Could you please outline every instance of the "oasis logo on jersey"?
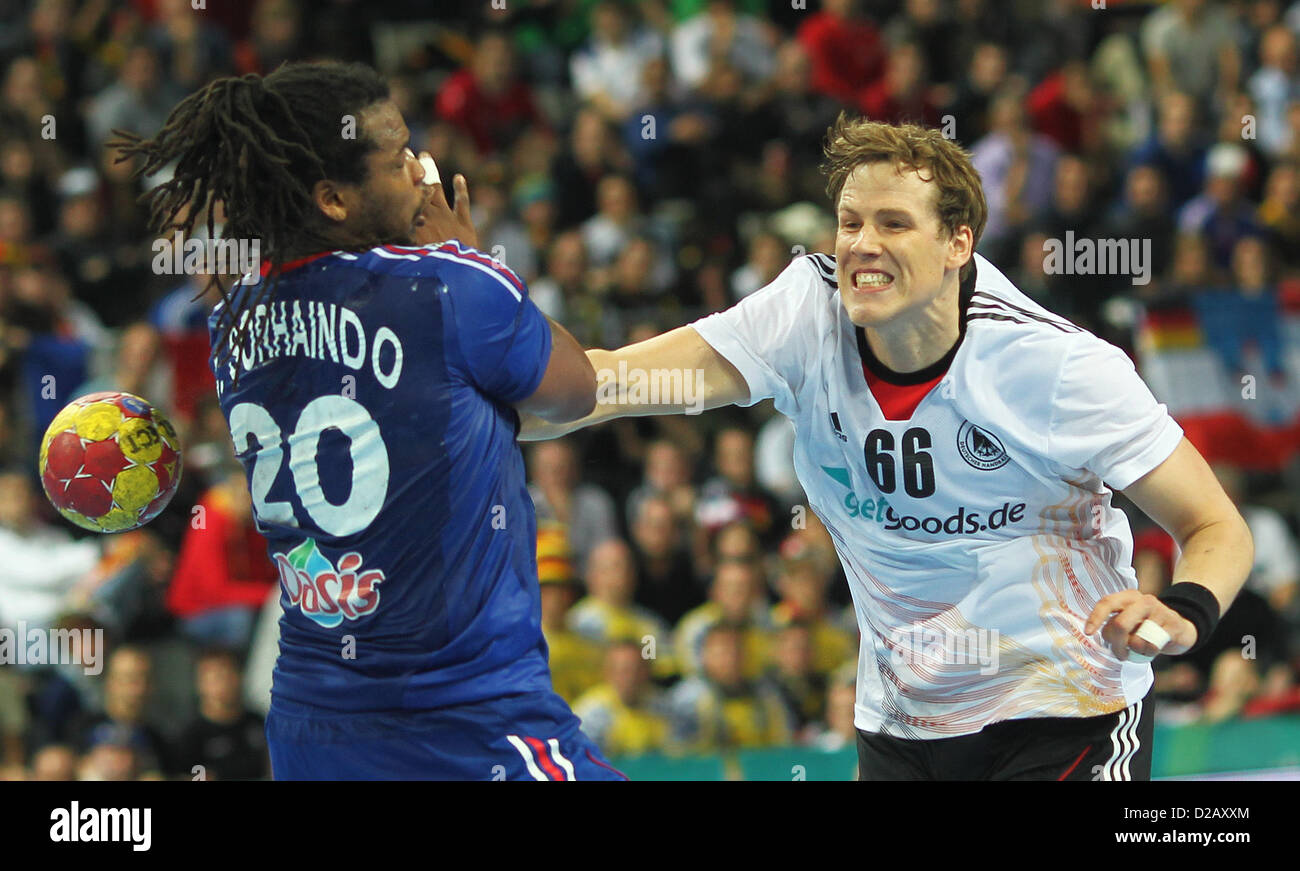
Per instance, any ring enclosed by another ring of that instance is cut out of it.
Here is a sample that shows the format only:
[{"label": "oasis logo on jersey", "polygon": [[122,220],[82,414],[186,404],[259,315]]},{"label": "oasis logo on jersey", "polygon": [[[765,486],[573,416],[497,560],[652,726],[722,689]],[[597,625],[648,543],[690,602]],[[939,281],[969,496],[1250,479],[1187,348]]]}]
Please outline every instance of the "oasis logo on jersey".
[{"label": "oasis logo on jersey", "polygon": [[374,612],[381,596],[377,585],[386,578],[381,570],[361,571],[362,556],[355,552],[346,553],[339,560],[337,567],[318,550],[315,540],[309,538],[286,554],[276,552],[272,556],[279,573],[282,587],[291,604],[297,606],[305,615],[326,629],[336,627],[345,619],[353,620]]},{"label": "oasis logo on jersey", "polygon": [[959,429],[957,440],[959,453],[968,464],[977,469],[986,471],[1000,468],[1006,464],[1010,458],[999,439],[990,432],[965,420]]}]

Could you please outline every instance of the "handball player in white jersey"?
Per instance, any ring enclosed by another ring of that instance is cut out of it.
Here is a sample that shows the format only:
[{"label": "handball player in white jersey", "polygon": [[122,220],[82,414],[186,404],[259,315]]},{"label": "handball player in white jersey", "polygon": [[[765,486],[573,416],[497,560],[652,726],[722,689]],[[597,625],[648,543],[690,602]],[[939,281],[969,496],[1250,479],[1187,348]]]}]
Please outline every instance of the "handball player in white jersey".
[{"label": "handball player in white jersey", "polygon": [[[610,380],[654,377],[652,370],[690,370],[702,380],[703,408],[769,400],[796,425],[795,467],[811,506],[833,536],[851,591],[861,635],[855,716],[861,779],[1149,779],[1151,761],[1151,658],[1186,652],[1205,640],[1244,582],[1253,558],[1247,527],[1203,460],[1121,351],[1032,301],[975,250],[987,216],[986,197],[967,153],[932,129],[840,118],[827,137],[825,172],[838,228],[834,253],[798,256],[771,284],[723,312],[618,351],[587,351],[597,373],[598,403],[591,416],[564,426],[526,418],[521,439],[547,438],[611,418],[700,410],[700,396],[667,397]],[[1119,490],[1171,534],[1181,549],[1171,587],[1158,598],[1137,591],[1129,523],[1111,499]]]}]

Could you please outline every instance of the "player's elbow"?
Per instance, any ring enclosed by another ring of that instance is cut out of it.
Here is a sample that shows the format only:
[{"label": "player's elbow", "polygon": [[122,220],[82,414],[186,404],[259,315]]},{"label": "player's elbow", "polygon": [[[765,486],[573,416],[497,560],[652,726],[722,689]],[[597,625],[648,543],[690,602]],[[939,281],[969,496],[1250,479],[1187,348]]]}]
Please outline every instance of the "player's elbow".
[{"label": "player's elbow", "polygon": [[576,421],[586,417],[592,413],[596,407],[595,378],[593,374],[588,383],[575,393],[566,397],[553,408],[549,414],[539,414],[545,419],[553,423],[566,423]]},{"label": "player's elbow", "polygon": [[596,406],[596,378],[594,369],[584,354],[578,351],[558,360],[553,355],[552,362],[536,392],[524,402],[519,404],[520,408],[550,423],[566,423],[578,420],[591,414]]}]

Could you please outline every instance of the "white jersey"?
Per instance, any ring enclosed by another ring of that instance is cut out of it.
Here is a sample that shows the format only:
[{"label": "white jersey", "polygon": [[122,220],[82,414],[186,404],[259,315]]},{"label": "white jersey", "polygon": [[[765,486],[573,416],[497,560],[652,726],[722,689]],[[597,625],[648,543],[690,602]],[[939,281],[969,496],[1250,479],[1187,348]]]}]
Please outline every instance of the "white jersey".
[{"label": "white jersey", "polygon": [[866,379],[865,365],[883,373],[839,300],[833,256],[814,254],[796,258],[772,283],[729,309],[692,324],[704,340],[739,369],[751,391],[750,404],[769,398],[796,426],[795,468],[811,504],[834,539],[850,587],[861,632],[855,725],[865,731],[925,740],[974,733],[990,723],[1015,718],[1106,715],[1143,698],[1153,681],[1150,665],[1119,662],[1099,636],[1082,634],[1086,617],[1104,595],[1137,587],[1128,518],[1111,504],[1111,488],[1126,488],[1168,458],[1183,432],[1145,386],[1125,353],[1034,303],[983,257],[975,255],[976,272],[961,285],[962,336],[952,353],[924,372],[892,378],[907,384],[939,379],[904,419],[888,420]]}]

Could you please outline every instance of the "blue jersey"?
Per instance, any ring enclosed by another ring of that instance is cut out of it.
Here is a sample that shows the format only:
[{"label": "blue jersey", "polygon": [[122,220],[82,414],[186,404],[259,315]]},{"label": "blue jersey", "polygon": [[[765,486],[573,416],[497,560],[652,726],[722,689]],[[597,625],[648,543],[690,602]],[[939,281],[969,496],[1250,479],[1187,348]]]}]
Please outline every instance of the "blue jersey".
[{"label": "blue jersey", "polygon": [[[479,252],[453,243],[422,247],[385,246],[362,253],[325,253],[285,267],[269,301],[247,316],[247,340],[215,369],[220,402],[250,484],[256,520],[279,572],[283,610],[279,657],[273,679],[273,700],[323,711],[420,711],[551,690],[535,563],[535,516],[516,439],[518,418],[510,404],[535,392],[552,351],[549,325],[513,272]],[[233,292],[236,303],[259,288],[248,276]],[[208,320],[215,343],[220,305]]]}]

